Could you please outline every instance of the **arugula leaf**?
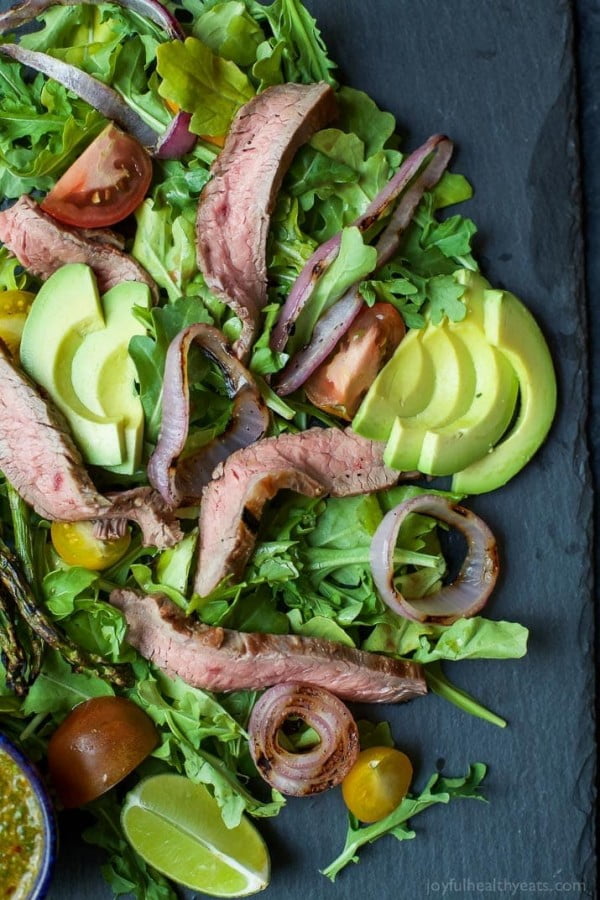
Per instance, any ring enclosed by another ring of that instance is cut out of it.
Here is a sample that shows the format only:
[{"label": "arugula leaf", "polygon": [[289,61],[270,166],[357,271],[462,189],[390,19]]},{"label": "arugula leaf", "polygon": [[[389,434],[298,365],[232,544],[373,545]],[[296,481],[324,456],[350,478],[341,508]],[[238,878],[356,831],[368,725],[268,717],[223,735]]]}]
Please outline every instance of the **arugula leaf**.
[{"label": "arugula leaf", "polygon": [[139,900],[178,900],[178,895],[163,876],[147,864],[134,850],[123,834],[121,823],[121,806],[112,791],[91,802],[86,808],[96,819],[95,823],[84,830],[83,837],[87,843],[103,848],[109,855],[108,862],[102,866],[103,876],[112,889],[114,895],[132,894]]},{"label": "arugula leaf", "polygon": [[237,110],[255,95],[252,84],[242,70],[232,62],[215,55],[209,47],[196,38],[188,37],[184,42],[177,40],[161,44],[157,50],[157,71],[163,80],[159,89],[160,95],[192,115],[190,130],[197,135],[220,136],[226,134]]},{"label": "arugula leaf", "polygon": [[346,291],[372,271],[376,264],[377,254],[375,248],[364,244],[359,228],[349,227],[343,231],[338,255],[316,284],[311,296],[298,318],[293,336],[289,339],[286,351],[292,354],[309,341],[316,323],[326,310],[342,297]]},{"label": "arugula leaf", "polygon": [[285,81],[308,83],[325,81],[336,88],[337,84],[331,73],[336,67],[327,54],[327,50],[315,20],[300,0],[276,0],[268,6],[264,6],[256,0],[247,0],[251,14],[259,21],[266,20],[270,25],[273,36],[270,41],[273,46],[282,41],[286,49],[282,54],[282,62]]},{"label": "arugula leaf", "polygon": [[[143,670],[140,663],[137,670],[140,677],[129,697],[142,706],[159,728],[162,742],[153,755],[165,761],[179,772],[183,772],[194,781],[211,785],[228,828],[238,824],[244,810],[255,816],[271,816],[277,814],[285,800],[274,791],[271,802],[260,802],[243,786],[240,776],[248,764],[246,734],[243,728],[233,716],[213,695],[186,685],[179,679],[171,679],[158,670],[151,673],[147,664]],[[247,694],[245,701],[238,710],[246,719],[248,707],[253,703],[254,694]],[[243,694],[237,700],[239,708]]]},{"label": "arugula leaf", "polygon": [[333,882],[338,874],[347,864],[359,861],[358,852],[361,847],[386,835],[394,836],[397,840],[413,839],[416,833],[410,829],[408,823],[415,815],[436,804],[448,804],[451,800],[462,799],[485,800],[479,789],[486,773],[486,766],[480,763],[474,763],[464,777],[450,778],[436,773],[430,778],[422,792],[417,796],[408,795],[395,810],[382,820],[371,825],[361,826],[355,817],[350,814],[347,836],[343,850],[339,856],[321,872]]},{"label": "arugula leaf", "polygon": [[432,662],[425,667],[425,674],[428,687],[434,693],[452,703],[464,711],[497,726],[502,728],[506,727],[507,721],[489,710],[477,701],[469,694],[456,686],[449,681],[442,670],[440,662]]},{"label": "arugula leaf", "polygon": [[479,616],[467,619],[460,619],[448,626],[434,625],[429,633],[434,641],[422,640],[419,649],[414,655],[415,660],[425,663],[443,659],[447,660],[480,659],[497,659],[522,658],[527,652],[528,629],[519,624],[503,621],[492,621]]},{"label": "arugula leaf", "polygon": [[154,444],[158,437],[162,412],[162,384],[167,351],[169,344],[179,331],[191,324],[199,322],[214,324],[214,320],[199,297],[194,296],[180,299],[167,306],[153,308],[146,323],[151,328],[151,335],[137,335],[132,338],[129,345],[129,352],[135,364],[140,387],[140,396],[145,416],[145,429],[146,439]]},{"label": "arugula leaf", "polygon": [[105,125],[106,121],[99,113],[77,98],[73,98],[65,88],[55,82],[46,82],[41,74],[26,82],[22,74],[24,70],[18,62],[1,58],[0,63],[0,191],[5,198],[14,198],[34,190],[45,191],[50,189],[58,178]]},{"label": "arugula leaf", "polygon": [[243,67],[252,65],[256,60],[259,46],[265,42],[265,35],[262,29],[249,14],[244,3],[239,0],[228,0],[228,2],[217,3],[210,9],[195,18],[192,25],[192,33],[211,49],[214,53]]},{"label": "arugula leaf", "polygon": [[40,673],[31,687],[23,704],[22,711],[27,716],[34,714],[52,715],[57,718],[63,718],[75,705],[91,697],[113,695],[114,691],[104,680],[86,673],[75,673],[56,650],[48,649],[46,653]]},{"label": "arugula leaf", "polygon": [[438,275],[429,279],[427,287],[427,294],[429,301],[429,311],[430,319],[433,325],[438,325],[446,315],[451,321],[460,321],[465,318],[467,310],[466,306],[460,299],[465,291],[465,286],[459,285],[451,275]]}]

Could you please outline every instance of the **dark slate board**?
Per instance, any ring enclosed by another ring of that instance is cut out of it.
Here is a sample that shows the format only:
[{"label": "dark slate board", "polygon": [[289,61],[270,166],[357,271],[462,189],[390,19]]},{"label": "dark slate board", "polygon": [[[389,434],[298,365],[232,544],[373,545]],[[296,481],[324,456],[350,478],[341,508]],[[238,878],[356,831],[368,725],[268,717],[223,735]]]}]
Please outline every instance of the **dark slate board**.
[{"label": "dark slate board", "polygon": [[[493,617],[519,620],[531,628],[530,652],[526,660],[513,662],[482,661],[453,665],[449,673],[461,685],[510,720],[504,731],[465,715],[434,696],[401,708],[369,709],[372,718],[390,718],[397,741],[414,759],[420,783],[442,760],[447,773],[462,773],[473,760],[491,765],[486,790],[490,805],[467,802],[429,811],[415,821],[418,839],[400,844],[389,838],[363,851],[361,864],[343,872],[334,886],[317,873],[340,851],[346,821],[338,793],[291,803],[277,820],[263,824],[274,862],[269,900],[391,898],[463,897],[483,892],[525,896],[534,892],[594,896],[592,785],[594,756],[590,521],[592,500],[584,434],[587,396],[586,355],[572,16],[567,0],[358,0],[311,0],[325,37],[349,84],[363,89],[396,114],[407,146],[414,146],[434,131],[446,131],[458,144],[454,170],[465,172],[477,189],[468,211],[479,225],[478,251],[486,275],[498,286],[508,286],[530,305],[548,336],[560,380],[560,410],[549,440],[530,467],[503,490],[472,502],[500,536],[504,575],[488,611]],[[77,819],[65,830],[53,900],[98,899],[111,896],[98,873],[96,852],[79,844]],[[598,25],[598,3],[581,1],[578,11],[585,21]],[[588,68],[594,58],[588,43]]]}]

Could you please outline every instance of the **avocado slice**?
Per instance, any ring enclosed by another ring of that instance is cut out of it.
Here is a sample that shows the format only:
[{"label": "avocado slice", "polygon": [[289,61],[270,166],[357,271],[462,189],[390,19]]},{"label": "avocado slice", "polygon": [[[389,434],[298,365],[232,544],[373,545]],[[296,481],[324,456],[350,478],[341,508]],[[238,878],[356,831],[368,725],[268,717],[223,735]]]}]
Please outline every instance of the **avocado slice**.
[{"label": "avocado slice", "polygon": [[470,323],[464,323],[460,333],[473,359],[476,381],[472,402],[465,414],[443,427],[427,431],[424,435],[417,467],[423,473],[440,476],[453,474],[485,456],[500,439],[508,427],[513,417],[518,394],[518,380],[513,368],[507,358],[499,351],[488,344],[483,331]]},{"label": "avocado slice", "polygon": [[422,344],[423,330],[413,328],[403,339],[393,355],[374,381],[364,398],[352,422],[352,427],[355,432],[370,439],[384,441],[389,437],[395,418],[402,415],[411,416],[420,411],[429,401],[433,392],[435,377],[434,363],[430,354]]},{"label": "avocado slice", "polygon": [[452,483],[452,490],[460,493],[479,494],[493,490],[505,484],[527,463],[543,442],[551,426],[556,408],[556,378],[550,353],[543,334],[532,315],[519,299],[509,292],[489,290],[484,295],[484,329],[488,341],[506,357],[516,372],[520,390],[520,407],[517,421],[506,437],[483,458],[455,474]]},{"label": "avocado slice", "polygon": [[72,363],[72,383],[77,394],[84,403],[97,414],[110,418],[117,418],[121,423],[125,445],[124,460],[118,465],[111,465],[110,470],[131,475],[139,464],[141,458],[144,423],[143,408],[138,394],[135,389],[136,373],[135,365],[128,352],[128,346],[133,335],[145,334],[145,328],[133,314],[134,307],[150,308],[151,296],[148,286],[138,282],[124,282],[113,287],[101,298],[106,323],[103,329],[87,335],[75,354]]},{"label": "avocado slice", "polygon": [[118,417],[108,417],[91,409],[83,403],[74,388],[71,377],[71,368],[74,355],[87,335],[104,328],[105,323],[95,278],[90,268],[83,264],[69,264],[58,269],[44,284],[36,296],[24,326],[20,349],[21,364],[30,377],[46,391],[67,419],[75,438],[87,462],[99,465],[114,465],[123,462],[125,448],[122,430]]},{"label": "avocado slice", "polygon": [[405,471],[417,469],[424,437],[427,431],[452,423],[466,412],[473,402],[476,380],[473,359],[468,347],[456,331],[451,331],[445,327],[428,324],[423,335],[423,345],[433,360],[435,369],[434,389],[429,402],[415,415],[408,417],[396,417],[384,453],[384,461],[388,466]]}]

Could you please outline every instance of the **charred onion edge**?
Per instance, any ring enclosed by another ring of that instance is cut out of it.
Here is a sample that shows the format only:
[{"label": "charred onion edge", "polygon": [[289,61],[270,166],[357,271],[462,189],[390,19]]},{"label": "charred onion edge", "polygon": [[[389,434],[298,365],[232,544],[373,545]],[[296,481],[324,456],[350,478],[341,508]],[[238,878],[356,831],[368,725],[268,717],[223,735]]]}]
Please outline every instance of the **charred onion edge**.
[{"label": "charred onion edge", "polygon": [[[398,171],[371,202],[364,213],[351,224],[363,233],[387,215],[391,207],[416,175],[430,154],[437,153],[413,187],[419,186],[420,193],[410,213],[409,221],[424,191],[438,182],[448,163],[453,147],[452,142],[443,135],[434,135],[405,159]],[[294,283],[271,335],[271,348],[276,351],[283,351],[291,332],[293,325],[312,294],[316,283],[337,257],[341,240],[341,231],[319,246],[307,262]],[[387,247],[393,221],[402,219],[396,212],[377,243],[378,255],[377,266],[382,265],[389,260],[383,252]],[[443,159],[443,167],[432,184],[422,182],[427,171],[434,164],[434,173],[441,167],[437,161]],[[380,243],[385,236],[386,241],[379,256]],[[395,226],[397,233],[401,225],[401,220]],[[410,190],[407,197],[417,191]]]},{"label": "charred onion edge", "polygon": [[[399,615],[412,621],[450,624],[460,618],[474,616],[483,608],[496,583],[499,567],[496,539],[486,523],[471,511],[441,496],[430,494],[424,494],[403,502],[388,512],[375,532],[371,545],[371,566],[374,581],[381,597],[388,607]],[[408,515],[414,512],[431,516],[444,522],[460,531],[467,541],[467,553],[459,574],[452,584],[442,587],[439,592],[416,600],[407,600],[395,587],[393,582],[394,550],[400,527]]]},{"label": "charred onion edge", "polygon": [[[339,698],[322,688],[302,683],[279,684],[267,690],[254,706],[248,727],[250,752],[260,774],[272,787],[287,795],[300,797],[319,793],[340,783],[352,767],[359,753],[359,739],[357,726],[347,707]],[[281,747],[278,737],[281,728],[289,717],[298,717],[319,734],[320,743],[308,752],[292,753]]]},{"label": "charred onion edge", "polygon": [[[158,442],[148,464],[148,475],[150,482],[170,506],[177,506],[184,500],[191,503],[198,502],[203,488],[208,483],[216,465],[236,450],[249,445],[264,436],[269,424],[269,414],[251,374],[233,354],[220,330],[199,322],[183,329],[171,342],[167,351],[163,387],[163,414]],[[189,407],[188,354],[193,343],[197,344],[202,352],[221,369],[227,384],[229,395],[234,401],[231,422],[226,432],[180,462],[179,457],[184,448],[189,428]]]}]

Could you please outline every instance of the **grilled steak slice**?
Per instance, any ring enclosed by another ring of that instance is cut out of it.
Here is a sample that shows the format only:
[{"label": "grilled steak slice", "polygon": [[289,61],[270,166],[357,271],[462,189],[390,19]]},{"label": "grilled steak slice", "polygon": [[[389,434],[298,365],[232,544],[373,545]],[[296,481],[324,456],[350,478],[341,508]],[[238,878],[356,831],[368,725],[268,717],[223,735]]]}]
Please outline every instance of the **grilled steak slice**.
[{"label": "grilled steak slice", "polygon": [[123,612],[129,626],[127,639],[142,655],[172,676],[177,675],[192,686],[211,691],[256,690],[280,683],[301,682],[325,688],[345,700],[363,702],[399,702],[426,694],[427,688],[420,665],[361,651],[327,640],[287,635],[245,633],[194,623],[163,595],[144,596],[127,588],[111,592],[110,601]]},{"label": "grilled steak slice", "polygon": [[12,207],[0,213],[0,239],[26,269],[45,280],[57,269],[68,263],[84,263],[92,268],[96,276],[100,292],[104,293],[117,284],[126,281],[137,281],[147,284],[156,298],[158,291],[153,280],[135,260],[116,246],[117,239],[102,229],[97,237],[92,238],[89,229],[81,230],[63,225],[41,210],[37,203],[28,196],[24,194]]},{"label": "grilled steak slice", "polygon": [[314,428],[298,434],[286,434],[260,441],[234,453],[214,471],[212,482],[205,488],[200,512],[200,550],[195,589],[201,596],[207,596],[227,574],[239,580],[253,549],[258,525],[265,504],[281,489],[290,489],[311,497],[328,494],[339,497],[361,494],[383,489],[396,483],[401,473],[383,465],[383,444],[362,438],[350,430]]},{"label": "grilled steak slice", "polygon": [[60,412],[44,401],[29,378],[11,362],[5,350],[0,350],[0,468],[8,480],[39,515],[54,520],[71,521],[94,518],[108,508],[109,502],[99,494],[88,475],[79,452],[70,435],[68,425]]},{"label": "grilled steak slice", "polygon": [[245,359],[252,344],[260,312],[267,299],[266,245],[270,217],[282,179],[297,149],[317,131],[334,118],[336,110],[334,93],[328,85],[321,83],[308,85],[286,84],[271,87],[251,100],[240,109],[232,125],[223,149],[213,165],[213,177],[201,193],[197,221],[198,262],[209,287],[234,310],[243,322],[243,333],[234,348],[240,359]]},{"label": "grilled steak slice", "polygon": [[94,532],[96,536],[102,539],[110,539],[124,536],[127,521],[135,521],[142,533],[142,546],[155,546],[161,549],[173,546],[183,538],[179,523],[172,510],[167,505],[159,493],[150,487],[138,487],[130,490],[107,495],[112,505],[103,518],[96,521]]}]

